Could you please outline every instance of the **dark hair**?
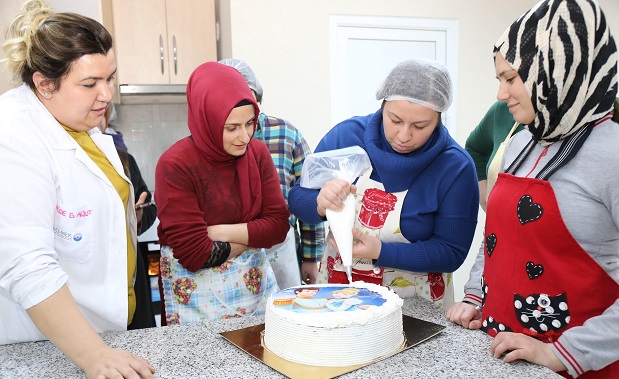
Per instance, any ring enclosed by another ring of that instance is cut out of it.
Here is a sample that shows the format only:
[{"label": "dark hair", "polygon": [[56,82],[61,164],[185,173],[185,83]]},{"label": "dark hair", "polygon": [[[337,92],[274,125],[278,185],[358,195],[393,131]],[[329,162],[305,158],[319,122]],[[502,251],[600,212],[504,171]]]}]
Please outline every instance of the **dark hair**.
[{"label": "dark hair", "polygon": [[294,293],[297,294],[300,292],[308,290],[311,291],[319,291],[319,288],[317,287],[311,287],[303,286],[294,290]]},{"label": "dark hair", "polygon": [[85,55],[94,54],[101,54],[106,55],[111,49],[113,44],[111,35],[100,23],[90,18],[74,13],[55,13],[43,0],[32,0],[25,3],[20,14],[13,20],[6,33],[7,41],[2,45],[8,57],[7,64],[15,79],[19,78],[25,83],[34,88],[32,77],[34,73],[38,71],[52,83],[54,89],[59,89],[62,78],[70,71],[73,62]]},{"label": "dark hair", "polygon": [[[387,100],[383,100],[381,104],[381,111],[385,110],[384,109],[385,103],[386,105]],[[439,122],[442,118],[442,112],[438,112],[437,110],[437,112],[439,115]]]},{"label": "dark hair", "polygon": [[253,92],[257,102],[260,104],[261,104],[263,96],[261,95],[263,94],[258,93],[254,90],[252,88],[252,92]]},{"label": "dark hair", "polygon": [[252,105],[253,107],[253,103],[249,101],[244,99],[245,100],[242,100],[238,103],[236,104],[234,108],[236,108],[247,105]]}]

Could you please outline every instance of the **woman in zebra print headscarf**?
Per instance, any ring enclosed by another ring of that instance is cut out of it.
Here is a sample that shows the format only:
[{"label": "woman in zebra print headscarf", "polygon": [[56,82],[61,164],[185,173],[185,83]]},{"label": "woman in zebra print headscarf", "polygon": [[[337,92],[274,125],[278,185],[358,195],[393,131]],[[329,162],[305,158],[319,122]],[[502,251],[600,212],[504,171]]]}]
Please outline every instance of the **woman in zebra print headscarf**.
[{"label": "woman in zebra print headscarf", "polygon": [[547,0],[539,3],[514,22],[497,42],[494,48],[496,75],[500,83],[497,99],[506,103],[515,120],[527,128],[509,140],[498,179],[489,196],[483,246],[466,285],[464,301],[451,307],[446,314],[449,319],[471,329],[480,328],[495,338],[491,345],[491,354],[508,362],[521,359],[546,366],[566,376],[585,378],[619,378],[619,214],[619,125],[611,120],[614,101],[617,95],[617,47],[601,10],[594,0]]},{"label": "woman in zebra print headscarf", "polygon": [[534,138],[542,144],[547,145],[565,138],[590,123],[599,120],[611,111],[617,94],[617,49],[603,14],[597,3],[590,1],[543,1],[520,18],[505,32],[495,45],[495,55],[500,54],[513,69],[517,71],[531,97],[537,116],[528,126]]}]

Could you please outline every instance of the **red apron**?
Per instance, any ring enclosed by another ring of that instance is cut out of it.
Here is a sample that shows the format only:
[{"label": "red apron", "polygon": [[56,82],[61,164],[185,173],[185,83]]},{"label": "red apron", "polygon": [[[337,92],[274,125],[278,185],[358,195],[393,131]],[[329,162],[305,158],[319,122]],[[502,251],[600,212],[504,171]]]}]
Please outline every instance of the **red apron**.
[{"label": "red apron", "polygon": [[[602,314],[619,296],[619,286],[587,252],[575,240],[563,222],[553,189],[547,180],[517,177],[506,173],[500,173],[488,202],[484,241],[485,263],[482,281],[483,300],[482,329],[494,337],[499,331],[510,331],[526,334],[545,342],[555,342],[565,330],[582,324],[588,319]],[[619,378],[619,360],[601,370],[585,372],[580,378]],[[574,366],[578,369],[578,364],[572,359]]]}]

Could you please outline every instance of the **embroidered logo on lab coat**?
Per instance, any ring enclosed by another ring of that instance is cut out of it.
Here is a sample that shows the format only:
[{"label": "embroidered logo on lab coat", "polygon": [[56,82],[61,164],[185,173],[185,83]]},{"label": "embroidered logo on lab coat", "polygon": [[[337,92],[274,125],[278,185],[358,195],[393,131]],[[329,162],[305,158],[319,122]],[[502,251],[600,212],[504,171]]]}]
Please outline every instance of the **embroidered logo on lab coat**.
[{"label": "embroidered logo on lab coat", "polygon": [[62,230],[57,227],[54,227],[53,230],[55,236],[64,240],[69,241],[73,240],[73,241],[77,242],[82,241],[83,237],[82,233],[77,233],[69,232]]}]

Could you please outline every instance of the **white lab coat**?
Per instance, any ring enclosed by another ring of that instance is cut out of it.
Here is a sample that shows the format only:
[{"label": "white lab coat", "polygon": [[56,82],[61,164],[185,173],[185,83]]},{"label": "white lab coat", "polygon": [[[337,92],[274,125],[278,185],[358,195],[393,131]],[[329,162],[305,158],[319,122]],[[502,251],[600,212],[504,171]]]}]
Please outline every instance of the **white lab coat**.
[{"label": "white lab coat", "polygon": [[[97,332],[126,330],[128,309],[127,276],[127,226],[132,233],[134,247],[137,240],[132,186],[126,213],[119,195],[105,175],[54,118],[25,84],[4,94],[0,98],[0,344],[41,340],[46,339],[34,325],[25,310],[39,303],[56,292],[66,283],[80,309]],[[111,137],[103,134],[96,128],[88,133],[120,175],[129,182],[126,176]]]}]

